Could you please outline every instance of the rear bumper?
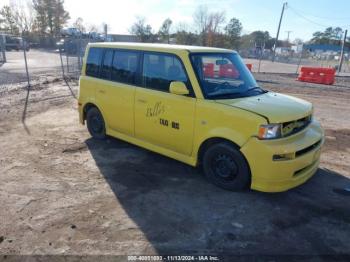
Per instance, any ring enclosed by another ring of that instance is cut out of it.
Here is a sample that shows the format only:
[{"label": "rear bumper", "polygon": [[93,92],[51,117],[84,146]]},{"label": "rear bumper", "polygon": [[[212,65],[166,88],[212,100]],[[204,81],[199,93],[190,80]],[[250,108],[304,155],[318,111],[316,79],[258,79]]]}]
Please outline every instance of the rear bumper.
[{"label": "rear bumper", "polygon": [[[271,140],[260,140],[253,137],[241,148],[241,152],[245,155],[251,169],[252,179],[251,188],[261,191],[268,192],[279,192],[287,190],[302,184],[315,174],[319,165],[321,148],[324,142],[324,134],[318,122],[313,121],[307,128],[298,134],[283,139]],[[287,157],[278,160],[274,160],[275,155]]]}]

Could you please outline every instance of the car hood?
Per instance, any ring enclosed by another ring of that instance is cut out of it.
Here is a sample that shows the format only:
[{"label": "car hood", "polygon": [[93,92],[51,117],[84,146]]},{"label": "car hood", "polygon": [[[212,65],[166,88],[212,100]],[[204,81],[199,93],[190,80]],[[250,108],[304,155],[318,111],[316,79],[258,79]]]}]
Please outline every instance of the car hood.
[{"label": "car hood", "polygon": [[230,106],[240,108],[263,116],[269,120],[269,123],[280,123],[292,121],[305,117],[312,114],[312,104],[304,100],[294,97],[277,93],[272,92],[268,92],[261,95],[241,98],[236,99],[216,100],[216,102]]}]

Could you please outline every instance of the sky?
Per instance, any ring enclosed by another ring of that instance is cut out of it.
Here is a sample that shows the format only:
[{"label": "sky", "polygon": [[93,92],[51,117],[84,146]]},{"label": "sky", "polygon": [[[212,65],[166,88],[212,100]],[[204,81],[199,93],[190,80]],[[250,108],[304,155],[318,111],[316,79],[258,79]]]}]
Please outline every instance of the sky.
[{"label": "sky", "polygon": [[[72,24],[78,17],[82,17],[85,23],[100,26],[104,23],[109,24],[109,33],[124,34],[129,34],[129,29],[137,16],[145,17],[147,23],[151,25],[154,31],[158,31],[159,27],[166,18],[170,18],[173,22],[173,30],[178,26],[183,23],[187,24],[188,29],[194,29],[193,18],[193,14],[198,6],[203,5],[207,6],[208,11],[224,11],[226,16],[226,21],[233,17],[238,18],[241,22],[243,26],[243,33],[249,33],[256,30],[270,31],[271,36],[275,37],[283,3],[287,1],[283,0],[100,0],[96,1],[80,0],[65,0],[65,8],[70,13],[71,19],[68,24]],[[350,0],[289,0],[287,9],[285,11],[280,33],[280,39],[287,39],[287,31],[291,31],[290,36],[291,40],[298,38],[305,40],[310,39],[314,31],[322,31],[329,26],[339,26],[345,29],[350,29]],[[0,0],[0,7],[8,3],[15,0]]]}]

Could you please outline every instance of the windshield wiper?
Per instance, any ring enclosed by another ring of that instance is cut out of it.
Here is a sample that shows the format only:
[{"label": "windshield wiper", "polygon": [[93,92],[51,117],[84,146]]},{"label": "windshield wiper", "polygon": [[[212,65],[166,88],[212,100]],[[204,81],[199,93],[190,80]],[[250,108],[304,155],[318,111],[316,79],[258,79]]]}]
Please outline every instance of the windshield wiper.
[{"label": "windshield wiper", "polygon": [[269,92],[265,90],[258,86],[256,86],[254,87],[249,88],[243,92],[241,93],[245,93],[255,90],[263,91],[261,92],[264,93]]},{"label": "windshield wiper", "polygon": [[223,98],[227,97],[228,98],[237,97],[241,97],[241,93],[235,93],[229,92],[231,93],[220,93],[208,94],[207,97],[210,98]]}]

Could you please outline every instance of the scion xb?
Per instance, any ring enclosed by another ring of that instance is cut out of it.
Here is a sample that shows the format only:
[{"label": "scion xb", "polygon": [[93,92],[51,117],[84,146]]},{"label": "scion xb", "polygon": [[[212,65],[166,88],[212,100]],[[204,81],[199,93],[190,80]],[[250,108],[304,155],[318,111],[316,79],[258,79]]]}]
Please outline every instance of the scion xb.
[{"label": "scion xb", "polygon": [[324,133],[313,114],[313,104],[297,98],[265,90],[258,85],[253,76],[237,53],[231,50],[203,47],[155,44],[127,43],[96,43],[88,45],[84,59],[81,77],[78,103],[80,122],[86,124],[91,136],[97,139],[104,139],[107,135],[118,138],[193,166],[201,166],[207,179],[216,185],[228,190],[240,190],[247,187],[260,191],[271,192],[284,191],[302,184],[316,172],[320,159],[320,149],[324,141]]}]

